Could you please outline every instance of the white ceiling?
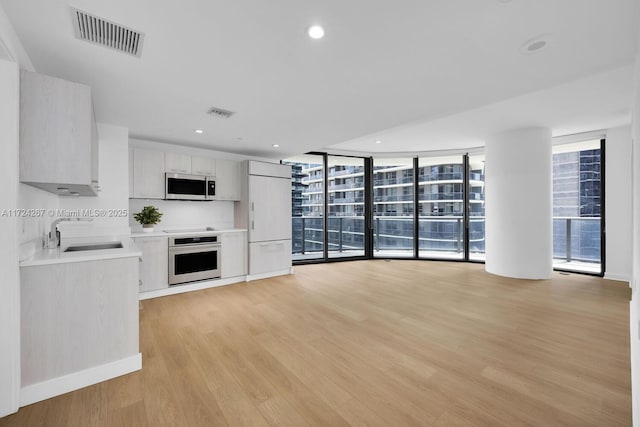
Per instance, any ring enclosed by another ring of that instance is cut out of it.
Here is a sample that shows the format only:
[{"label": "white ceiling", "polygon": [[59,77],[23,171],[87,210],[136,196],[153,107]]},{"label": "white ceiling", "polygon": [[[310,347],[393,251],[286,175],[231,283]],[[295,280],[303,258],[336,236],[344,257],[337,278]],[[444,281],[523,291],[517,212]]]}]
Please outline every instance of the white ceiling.
[{"label": "white ceiling", "polygon": [[[575,124],[579,119],[596,129],[602,114],[609,115],[602,122],[622,120],[629,105],[608,105],[608,89],[632,91],[627,67],[635,55],[635,0],[404,0],[400,2],[377,0],[322,1],[286,0],[180,0],[114,0],[102,2],[87,0],[1,0],[37,71],[92,85],[98,121],[127,126],[133,136],[245,154],[279,158],[342,143],[341,148],[369,151],[421,151],[455,145],[455,131],[438,143],[413,136],[406,140],[394,137],[373,150],[357,138],[410,123],[410,127],[432,121],[441,126],[443,117],[454,116],[473,121],[491,120],[492,127],[540,124],[552,127],[555,132],[584,128]],[[74,39],[69,5],[146,33],[141,59]],[[510,109],[521,95],[557,86],[566,93],[566,83],[601,73],[584,87],[601,98],[583,97],[580,103],[550,110],[562,95],[533,95],[536,103],[524,105],[519,119],[500,122],[505,108],[494,108],[492,117],[480,107],[511,99]],[[525,41],[545,32],[553,34],[553,43],[542,52],[525,56],[518,51]],[[231,119],[221,120],[204,114],[211,105],[238,112]],[[304,34],[307,26],[321,23],[327,32],[323,40],[311,40]],[[456,129],[466,123],[454,120],[448,124]],[[195,128],[204,129],[204,135],[194,134]],[[619,117],[611,119],[615,107]],[[468,110],[481,111],[476,117]],[[555,111],[558,115],[537,113]]]},{"label": "white ceiling", "polygon": [[422,120],[381,131],[328,147],[330,152],[363,152],[372,154],[389,152],[394,153],[399,152],[414,153],[423,151],[452,150],[480,147],[485,145],[485,138],[506,130],[537,126],[550,127],[553,136],[569,135],[597,130],[602,130],[629,124],[631,119],[630,109],[634,67],[630,65],[601,73],[560,85],[494,103],[474,109],[431,120]]}]

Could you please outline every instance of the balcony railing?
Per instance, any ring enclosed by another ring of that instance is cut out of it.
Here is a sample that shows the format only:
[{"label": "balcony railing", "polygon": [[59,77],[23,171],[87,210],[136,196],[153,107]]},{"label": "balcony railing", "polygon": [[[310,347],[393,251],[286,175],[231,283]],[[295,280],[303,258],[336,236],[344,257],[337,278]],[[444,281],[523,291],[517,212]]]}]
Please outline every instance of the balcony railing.
[{"label": "balcony railing", "polygon": [[[600,263],[600,217],[554,217],[553,222],[554,231],[553,248],[553,259],[569,262]],[[464,251],[464,223],[462,217],[442,216],[435,217],[422,216],[418,217],[419,234],[419,251],[436,251],[460,254]],[[413,250],[413,225],[414,221],[412,216],[375,216],[374,221],[374,249],[378,251]],[[364,249],[365,220],[363,216],[328,217],[329,251],[351,251]],[[323,252],[323,217],[293,217],[292,221],[293,233],[293,254],[303,254]],[[485,216],[470,216],[469,221],[469,245],[471,253],[485,253]]]},{"label": "balcony railing", "polygon": [[601,263],[601,217],[553,217],[553,255],[554,259],[562,260],[568,262],[576,261],[590,263]]},{"label": "balcony railing", "polygon": [[423,174],[419,175],[419,181],[422,182],[436,181],[455,180],[463,180],[463,172],[448,172],[446,173],[441,173]]},{"label": "balcony railing", "polygon": [[380,186],[396,185],[403,184],[409,184],[413,183],[413,176],[409,176],[405,177],[387,178],[374,178],[374,188]]}]

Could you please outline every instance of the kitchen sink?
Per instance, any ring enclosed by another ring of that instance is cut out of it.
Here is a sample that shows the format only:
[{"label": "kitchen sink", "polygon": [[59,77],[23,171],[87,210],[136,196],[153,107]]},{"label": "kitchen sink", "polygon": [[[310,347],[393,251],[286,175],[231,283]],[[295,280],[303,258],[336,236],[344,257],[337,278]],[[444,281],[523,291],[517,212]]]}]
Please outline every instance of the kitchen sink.
[{"label": "kitchen sink", "polygon": [[107,242],[105,243],[100,243],[80,245],[75,245],[67,247],[63,252],[71,252],[86,251],[97,250],[112,249],[123,248],[122,242]]}]

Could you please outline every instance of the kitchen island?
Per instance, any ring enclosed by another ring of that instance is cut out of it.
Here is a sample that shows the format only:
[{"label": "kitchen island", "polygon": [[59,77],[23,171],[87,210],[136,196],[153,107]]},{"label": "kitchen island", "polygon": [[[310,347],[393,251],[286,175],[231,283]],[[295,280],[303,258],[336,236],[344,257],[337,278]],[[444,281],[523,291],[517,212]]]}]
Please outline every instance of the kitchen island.
[{"label": "kitchen island", "polygon": [[139,350],[138,287],[138,266],[141,253],[130,239],[124,238],[121,248],[64,252],[65,247],[54,249],[43,249],[21,262],[21,374],[20,406],[26,405],[141,369],[141,355]]}]

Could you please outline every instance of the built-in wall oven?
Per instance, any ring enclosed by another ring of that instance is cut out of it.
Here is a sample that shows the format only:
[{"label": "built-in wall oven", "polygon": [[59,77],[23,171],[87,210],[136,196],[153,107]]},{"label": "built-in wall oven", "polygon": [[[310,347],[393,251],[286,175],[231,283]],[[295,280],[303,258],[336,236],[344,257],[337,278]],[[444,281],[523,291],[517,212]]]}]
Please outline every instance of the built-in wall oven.
[{"label": "built-in wall oven", "polygon": [[166,183],[165,188],[165,198],[171,200],[215,200],[215,177],[198,175],[193,175],[170,173],[165,173],[165,179]]},{"label": "built-in wall oven", "polygon": [[221,246],[217,235],[190,235],[188,236],[179,236],[169,237],[169,285],[174,285],[189,282],[216,278],[220,277],[221,273],[220,265],[221,259]]}]

